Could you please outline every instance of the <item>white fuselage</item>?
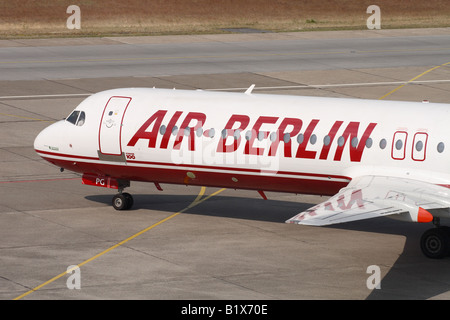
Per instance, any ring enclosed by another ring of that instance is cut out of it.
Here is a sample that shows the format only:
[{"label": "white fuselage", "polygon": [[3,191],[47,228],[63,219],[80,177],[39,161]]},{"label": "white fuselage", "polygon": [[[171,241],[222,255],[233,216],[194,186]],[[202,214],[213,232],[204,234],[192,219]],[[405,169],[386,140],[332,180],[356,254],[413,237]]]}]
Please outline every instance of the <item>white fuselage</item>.
[{"label": "white fuselage", "polygon": [[[74,111],[80,111],[72,117],[49,126],[35,140],[35,150],[45,159],[60,167],[77,172],[112,177],[116,179],[186,184],[301,193],[332,195],[356,177],[369,175],[390,176],[419,180],[446,186],[450,186],[450,129],[447,123],[450,118],[450,105],[441,104],[273,95],[135,88],[111,90],[92,95],[80,104]],[[84,119],[72,120],[84,112]]]}]

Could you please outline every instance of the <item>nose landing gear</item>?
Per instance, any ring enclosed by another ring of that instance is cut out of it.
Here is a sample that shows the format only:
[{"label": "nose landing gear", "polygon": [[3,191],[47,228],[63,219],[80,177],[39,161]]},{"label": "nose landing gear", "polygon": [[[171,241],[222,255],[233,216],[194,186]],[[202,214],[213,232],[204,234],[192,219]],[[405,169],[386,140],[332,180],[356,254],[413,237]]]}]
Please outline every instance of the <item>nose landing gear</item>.
[{"label": "nose landing gear", "polygon": [[128,193],[119,193],[114,196],[112,200],[112,206],[117,210],[130,210],[134,203],[133,197]]},{"label": "nose landing gear", "polygon": [[119,193],[114,196],[112,200],[112,206],[117,210],[127,210],[131,209],[134,203],[133,197],[128,193],[122,191],[126,188],[130,186],[130,181],[118,180],[118,189]]}]

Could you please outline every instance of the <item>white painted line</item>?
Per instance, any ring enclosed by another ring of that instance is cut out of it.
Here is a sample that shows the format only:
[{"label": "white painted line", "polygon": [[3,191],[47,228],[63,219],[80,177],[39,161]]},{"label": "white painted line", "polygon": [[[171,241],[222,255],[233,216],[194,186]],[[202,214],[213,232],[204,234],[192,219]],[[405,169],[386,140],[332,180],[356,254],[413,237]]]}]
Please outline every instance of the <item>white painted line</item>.
[{"label": "white painted line", "polygon": [[[260,87],[256,86],[253,90],[265,90],[288,89],[316,88],[339,87],[367,86],[395,85],[410,84],[416,84],[439,83],[446,83],[450,82],[450,80],[423,80],[421,81],[394,81],[384,82],[348,83],[332,84],[302,85],[280,86],[272,86]],[[243,90],[247,90],[247,87],[243,88],[230,88],[208,89],[203,89],[210,91],[226,91]]]},{"label": "white painted line", "polygon": [[[394,85],[428,84],[439,83],[449,83],[450,80],[432,80],[410,81],[399,81],[377,82],[348,83],[333,84],[301,85],[279,86],[270,86],[260,87],[256,86],[253,90],[266,90],[289,89],[302,89],[311,88],[315,89],[319,88],[338,87],[346,87],[369,86]],[[63,94],[41,95],[33,95],[11,96],[0,96],[0,100],[15,99],[33,99],[56,98],[84,97],[92,95],[94,93],[80,93],[78,94]],[[247,90],[249,87],[245,87],[240,88],[236,87],[237,88],[227,88],[205,89],[200,89],[207,91],[230,91]]]},{"label": "white painted line", "polygon": [[39,98],[37,99],[50,98],[69,97],[78,97],[89,96],[93,94],[94,93],[81,93],[79,94],[62,94],[42,95],[33,95],[13,96],[0,96],[0,100],[13,99],[28,99]]}]

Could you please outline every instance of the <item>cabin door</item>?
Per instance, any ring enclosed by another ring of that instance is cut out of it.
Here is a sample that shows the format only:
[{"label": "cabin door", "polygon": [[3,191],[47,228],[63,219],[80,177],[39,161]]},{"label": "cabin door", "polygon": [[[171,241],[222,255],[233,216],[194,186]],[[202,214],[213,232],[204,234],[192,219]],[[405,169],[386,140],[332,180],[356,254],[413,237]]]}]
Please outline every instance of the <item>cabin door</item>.
[{"label": "cabin door", "polygon": [[122,129],[125,113],[131,101],[131,97],[111,97],[105,107],[101,119],[99,131],[99,152],[105,155],[122,155],[121,138]]}]

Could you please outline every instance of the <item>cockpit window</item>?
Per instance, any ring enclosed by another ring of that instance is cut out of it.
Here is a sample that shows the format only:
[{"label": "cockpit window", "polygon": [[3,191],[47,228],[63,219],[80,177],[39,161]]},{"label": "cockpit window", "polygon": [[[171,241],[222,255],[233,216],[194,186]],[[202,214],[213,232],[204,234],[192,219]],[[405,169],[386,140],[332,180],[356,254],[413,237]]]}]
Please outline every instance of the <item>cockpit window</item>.
[{"label": "cockpit window", "polygon": [[79,111],[75,110],[67,117],[66,121],[78,126],[82,126],[85,122],[86,117],[84,111]]},{"label": "cockpit window", "polygon": [[76,125],[78,126],[82,126],[85,122],[85,112],[83,111],[82,110],[78,118]]},{"label": "cockpit window", "polygon": [[71,123],[74,124],[76,124],[80,111],[73,111],[68,117],[66,120]]}]

